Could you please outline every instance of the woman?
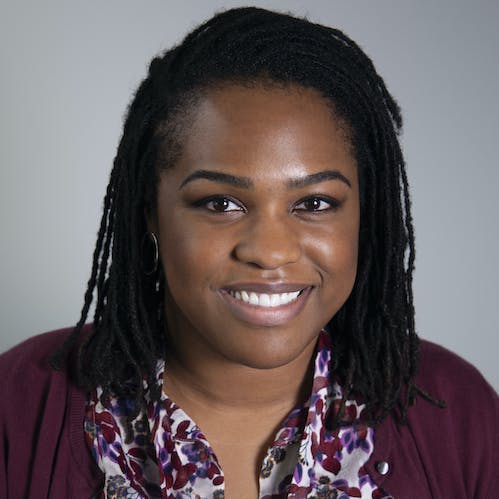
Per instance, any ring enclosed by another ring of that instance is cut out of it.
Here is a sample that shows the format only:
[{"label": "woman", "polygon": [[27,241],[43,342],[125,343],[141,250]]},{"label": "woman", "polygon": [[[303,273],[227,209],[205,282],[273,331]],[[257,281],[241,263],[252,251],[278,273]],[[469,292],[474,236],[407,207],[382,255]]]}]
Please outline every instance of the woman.
[{"label": "woman", "polygon": [[[225,11],[190,33],[179,46],[154,59],[130,106],[108,186],[89,284],[80,321],[72,331],[59,331],[37,337],[3,355],[0,364],[3,401],[1,412],[0,496],[5,497],[212,497],[216,498],[347,497],[491,497],[495,494],[497,396],[472,366],[440,347],[417,340],[411,293],[414,247],[407,180],[397,136],[401,126],[400,110],[364,52],[341,32],[281,14],[248,8]],[[97,299],[93,325],[84,326],[95,291]]]}]

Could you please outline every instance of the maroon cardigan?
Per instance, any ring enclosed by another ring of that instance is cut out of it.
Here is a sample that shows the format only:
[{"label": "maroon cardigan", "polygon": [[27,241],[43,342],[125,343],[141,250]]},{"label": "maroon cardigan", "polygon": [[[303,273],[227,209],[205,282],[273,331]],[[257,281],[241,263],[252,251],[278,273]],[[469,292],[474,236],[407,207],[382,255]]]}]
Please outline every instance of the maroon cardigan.
[{"label": "maroon cardigan", "polygon": [[[408,424],[401,427],[390,417],[375,430],[375,449],[366,467],[374,481],[397,499],[447,498],[452,499],[491,499],[499,496],[499,445],[498,418],[499,398],[474,367],[454,354],[434,344],[422,341],[418,385],[435,396],[446,400],[448,408],[441,409],[421,398],[410,410]],[[46,360],[56,350],[67,330],[60,330],[31,338],[0,356],[0,446],[0,499],[41,498],[61,499],[76,498],[90,498],[103,478],[87,449],[84,439],[83,422],[86,396],[71,381],[71,372],[54,372]]]}]

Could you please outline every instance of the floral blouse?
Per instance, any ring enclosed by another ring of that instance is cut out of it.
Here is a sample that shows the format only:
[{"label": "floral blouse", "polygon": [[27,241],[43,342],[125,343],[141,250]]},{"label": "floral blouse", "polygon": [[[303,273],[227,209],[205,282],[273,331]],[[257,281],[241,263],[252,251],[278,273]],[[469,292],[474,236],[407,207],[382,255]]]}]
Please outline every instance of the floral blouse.
[{"label": "floral blouse", "polygon": [[[164,394],[159,402],[151,401],[146,394],[147,413],[140,414],[128,429],[131,438],[126,438],[125,417],[126,400],[113,398],[104,405],[101,399],[102,391],[99,387],[87,403],[85,433],[88,445],[105,478],[99,499],[110,498],[224,499],[224,476],[214,451],[200,429],[185,412]],[[328,410],[338,404],[342,394],[340,385],[329,383],[330,350],[328,333],[324,331],[320,334],[317,348],[312,392],[308,403],[293,410],[284,421],[262,463],[259,481],[259,499],[309,498],[322,499],[345,499],[349,498],[390,499],[373,481],[363,467],[373,451],[374,441],[374,430],[358,422],[364,406],[352,400],[347,403],[348,426],[332,431],[326,429],[325,420]],[[164,361],[159,361],[157,367],[157,381],[162,384]]]}]

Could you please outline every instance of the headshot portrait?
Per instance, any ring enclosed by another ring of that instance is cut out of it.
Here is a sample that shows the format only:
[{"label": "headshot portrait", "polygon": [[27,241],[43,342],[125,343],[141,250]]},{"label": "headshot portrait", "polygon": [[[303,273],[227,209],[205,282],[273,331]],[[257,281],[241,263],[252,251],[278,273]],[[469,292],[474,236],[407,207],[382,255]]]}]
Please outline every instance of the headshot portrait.
[{"label": "headshot portrait", "polygon": [[495,147],[499,112],[497,59],[499,6],[485,0],[474,3],[443,1],[435,5],[331,1],[188,1],[20,4],[5,5],[0,26],[2,73],[1,152],[2,254],[2,334],[0,340],[0,498],[336,499],[493,498],[498,490],[499,340],[495,311],[499,303],[498,162]]}]

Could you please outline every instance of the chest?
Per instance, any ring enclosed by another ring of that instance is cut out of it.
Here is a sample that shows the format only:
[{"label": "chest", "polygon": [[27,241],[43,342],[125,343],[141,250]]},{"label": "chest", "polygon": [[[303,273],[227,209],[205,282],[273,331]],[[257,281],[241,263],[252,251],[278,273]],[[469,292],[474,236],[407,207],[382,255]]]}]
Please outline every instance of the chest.
[{"label": "chest", "polygon": [[259,478],[261,466],[261,452],[253,446],[243,445],[232,445],[218,445],[216,449],[216,454],[224,475],[224,499],[257,499],[259,496]]}]

